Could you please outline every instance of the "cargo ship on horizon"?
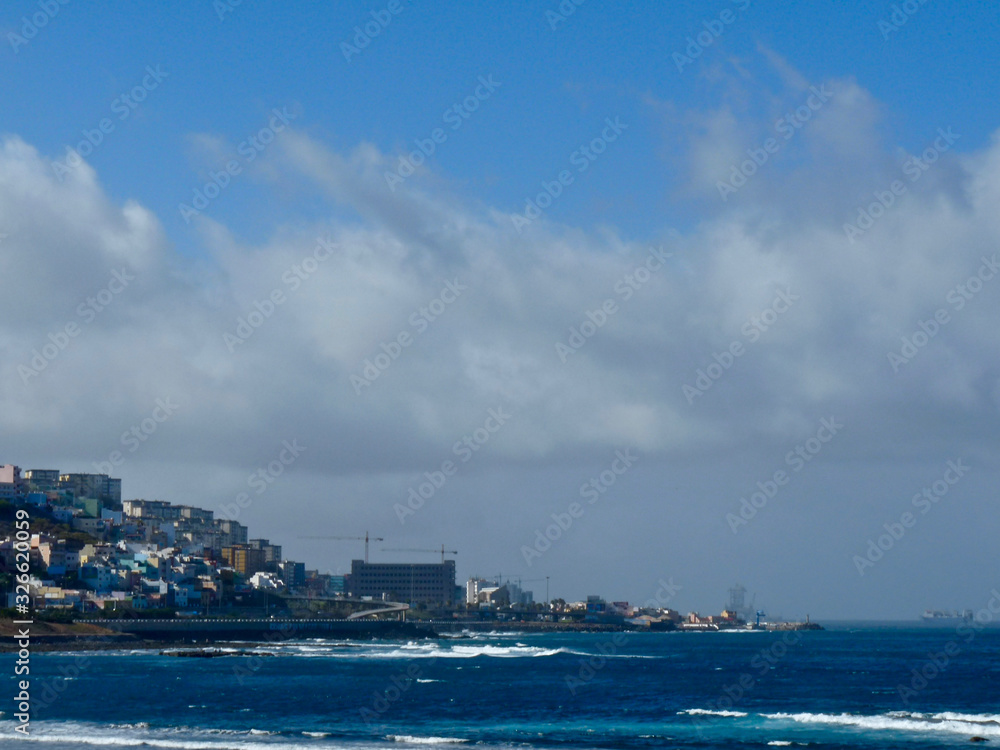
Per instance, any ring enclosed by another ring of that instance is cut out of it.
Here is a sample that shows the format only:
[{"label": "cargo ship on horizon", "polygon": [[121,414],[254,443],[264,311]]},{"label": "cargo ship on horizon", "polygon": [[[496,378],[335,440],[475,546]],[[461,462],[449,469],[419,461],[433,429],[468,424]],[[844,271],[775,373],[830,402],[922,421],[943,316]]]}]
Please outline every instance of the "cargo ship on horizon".
[{"label": "cargo ship on horizon", "polygon": [[972,620],[973,616],[972,610],[954,611],[932,610],[929,609],[922,612],[921,619],[925,622],[944,625],[959,624]]}]

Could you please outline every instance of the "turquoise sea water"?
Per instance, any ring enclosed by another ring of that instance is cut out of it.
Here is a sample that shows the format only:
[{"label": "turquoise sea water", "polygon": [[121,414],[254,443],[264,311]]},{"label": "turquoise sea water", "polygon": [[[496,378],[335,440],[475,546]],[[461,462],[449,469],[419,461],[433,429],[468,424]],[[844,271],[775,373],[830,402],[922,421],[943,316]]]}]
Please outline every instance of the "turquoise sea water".
[{"label": "turquoise sea water", "polygon": [[[825,748],[935,747],[965,745],[976,735],[1000,744],[1000,629],[841,624],[820,632],[764,633],[480,634],[418,642],[281,641],[244,647],[256,655],[206,659],[177,658],[150,652],[39,653],[32,656],[32,741],[54,748],[143,746],[173,748],[402,748],[458,744],[505,748],[731,748],[789,746]],[[13,732],[14,656],[0,657],[0,690],[5,690],[0,747],[26,746]]]}]

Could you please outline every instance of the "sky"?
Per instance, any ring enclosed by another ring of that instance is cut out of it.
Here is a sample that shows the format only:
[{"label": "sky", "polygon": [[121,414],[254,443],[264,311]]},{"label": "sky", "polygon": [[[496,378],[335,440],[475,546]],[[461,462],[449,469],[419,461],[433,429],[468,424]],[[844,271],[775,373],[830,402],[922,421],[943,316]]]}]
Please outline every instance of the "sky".
[{"label": "sky", "polygon": [[312,568],[344,574],[364,544],[303,538],[372,534],[371,559],[434,561],[434,555],[389,549],[455,549],[459,577],[504,575],[552,597],[660,601],[683,611],[718,612],[738,581],[770,615],[814,619],[915,618],[925,609],[981,608],[997,585],[1000,310],[1000,143],[997,138],[997,16],[988,4],[933,1],[792,4],[751,0],[641,4],[571,0],[532,3],[304,2],[91,3],[11,0],[0,15],[0,461],[27,468],[106,471],[123,479],[123,496],[192,504],[238,520]]}]

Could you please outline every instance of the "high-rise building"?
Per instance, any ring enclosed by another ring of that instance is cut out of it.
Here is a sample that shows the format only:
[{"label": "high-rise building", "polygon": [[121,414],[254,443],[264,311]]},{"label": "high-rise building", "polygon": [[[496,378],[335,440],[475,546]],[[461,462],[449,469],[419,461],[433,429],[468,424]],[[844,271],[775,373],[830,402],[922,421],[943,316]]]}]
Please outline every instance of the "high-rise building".
[{"label": "high-rise building", "polygon": [[213,524],[221,533],[221,546],[231,546],[241,544],[246,545],[248,541],[248,528],[244,525],[234,520],[222,519],[214,519]]},{"label": "high-rise building", "polygon": [[191,506],[179,506],[180,519],[187,519],[195,522],[210,523],[213,521],[214,513],[212,510],[207,510]]},{"label": "high-rise building", "polygon": [[447,560],[442,563],[424,564],[398,563],[368,563],[361,560],[353,560],[351,573],[347,583],[349,594],[354,597],[368,596],[406,602],[423,603],[452,603],[455,593],[456,569],[454,560]]},{"label": "high-rise building", "polygon": [[265,566],[267,570],[276,571],[282,556],[282,546],[271,544],[268,539],[250,539],[247,545],[254,549],[261,550],[264,554]]},{"label": "high-rise building", "polygon": [[24,481],[21,476],[21,469],[17,466],[7,464],[5,465],[0,465],[0,499],[11,500],[23,494],[25,486]]},{"label": "high-rise building", "polygon": [[279,563],[278,570],[283,581],[289,587],[299,587],[304,585],[306,580],[304,563],[287,560]]},{"label": "high-rise building", "polygon": [[486,587],[490,585],[485,579],[479,578],[470,578],[466,585],[466,603],[470,605],[477,605],[479,600],[479,593]]},{"label": "high-rise building", "polygon": [[60,474],[59,470],[37,469],[29,469],[24,472],[24,477],[27,483],[30,492],[47,492],[59,490],[59,478]]},{"label": "high-rise building", "polygon": [[246,545],[234,545],[222,547],[222,559],[238,573],[248,577],[265,569],[264,558],[264,552],[259,549],[255,549]]},{"label": "high-rise building", "polygon": [[180,520],[181,508],[166,501],[156,500],[151,501],[139,499],[123,501],[123,512],[128,516],[150,520],[171,521]]},{"label": "high-rise building", "polygon": [[59,475],[58,489],[71,492],[75,498],[93,498],[117,504],[121,502],[121,484],[120,479],[112,479],[106,474],[69,473]]}]

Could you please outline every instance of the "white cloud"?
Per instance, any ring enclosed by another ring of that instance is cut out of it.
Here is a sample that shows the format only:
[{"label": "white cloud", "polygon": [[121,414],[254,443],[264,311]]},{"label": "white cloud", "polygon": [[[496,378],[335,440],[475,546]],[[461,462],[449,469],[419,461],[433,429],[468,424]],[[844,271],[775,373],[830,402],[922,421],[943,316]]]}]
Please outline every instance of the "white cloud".
[{"label": "white cloud", "polygon": [[[937,461],[942,447],[926,437],[942,430],[986,454],[995,450],[997,395],[999,278],[988,285],[897,375],[885,356],[941,306],[949,290],[975,272],[982,256],[1000,251],[1000,141],[965,157],[948,153],[853,245],[841,230],[863,200],[902,176],[896,147],[877,140],[878,106],[856,83],[832,83],[838,94],[796,142],[796,160],[774,165],[684,237],[663,227],[664,247],[675,255],[626,301],[614,292],[615,283],[647,258],[648,244],[606,229],[594,234],[541,219],[519,236],[503,211],[412,179],[393,193],[382,176],[395,160],[366,143],[343,155],[302,134],[289,132],[267,155],[274,176],[327,196],[333,219],[278,226],[261,245],[243,243],[236,227],[199,219],[205,257],[193,262],[176,254],[154,214],[132,201],[119,206],[104,193],[93,170],[84,164],[60,184],[48,160],[16,136],[4,139],[0,158],[0,269],[0,427],[11,459],[103,460],[121,432],[148,414],[156,398],[170,396],[182,407],[138,452],[134,460],[238,476],[270,455],[281,439],[297,436],[309,447],[300,468],[314,477],[354,474],[385,513],[414,474],[435,468],[454,442],[481,424],[487,409],[502,404],[518,415],[476,459],[478,470],[587,460],[627,444],[665,463],[713,453],[723,465],[732,449],[780,459],[789,444],[806,437],[821,415],[854,416],[846,453],[902,455]],[[694,140],[692,185],[702,198],[746,141],[741,117],[716,109]],[[747,352],[692,405],[681,390],[736,340]],[[554,348],[610,297],[619,310],[564,364]],[[71,321],[83,330],[42,372],[25,383],[18,369]],[[136,279],[86,326],[75,310],[124,266]],[[358,396],[350,379],[404,330],[414,341]],[[230,354],[223,337],[277,288],[286,299]],[[741,328],[786,289],[801,298],[752,343]],[[330,237],[339,247],[294,289],[282,276],[313,253],[318,237]],[[411,314],[438,298],[451,279],[468,288],[420,333]],[[306,496],[282,508],[287,518],[304,518],[312,500]],[[843,172],[840,154],[872,154]],[[746,132],[761,134],[773,125],[769,117],[747,125]]]}]

